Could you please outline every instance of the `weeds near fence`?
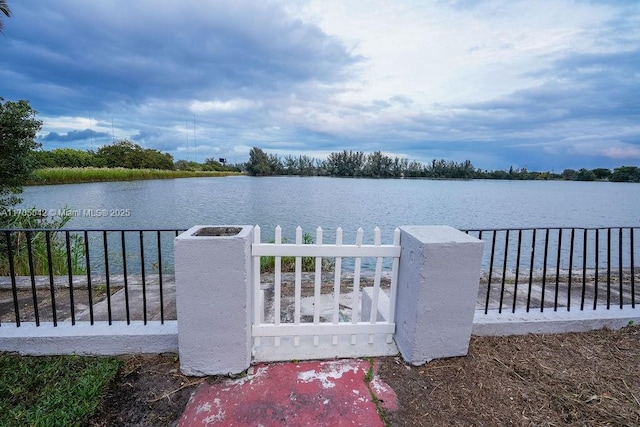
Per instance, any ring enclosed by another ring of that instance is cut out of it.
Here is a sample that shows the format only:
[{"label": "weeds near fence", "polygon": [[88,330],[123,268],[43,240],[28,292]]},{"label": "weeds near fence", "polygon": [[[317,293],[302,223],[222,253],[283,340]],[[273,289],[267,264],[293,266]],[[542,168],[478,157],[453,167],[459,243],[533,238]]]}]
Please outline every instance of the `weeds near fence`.
[{"label": "weeds near fence", "polygon": [[31,275],[30,263],[33,267],[33,275],[46,275],[50,272],[55,275],[63,275],[68,273],[68,266],[71,265],[72,274],[80,274],[85,272],[84,262],[85,247],[82,239],[78,234],[69,233],[69,259],[67,259],[67,244],[65,234],[60,231],[72,217],[63,213],[49,218],[43,215],[41,211],[34,208],[3,216],[3,223],[10,229],[34,229],[38,231],[20,231],[0,232],[0,275],[6,276],[11,274],[10,270],[9,253],[12,257],[14,274],[18,276]]},{"label": "weeds near fence", "polygon": [[72,356],[54,357],[25,357],[0,353],[0,425],[6,426],[15,425],[42,426],[65,425],[85,425],[100,403],[108,385],[117,374],[121,362],[115,358],[96,358]]},{"label": "weeds near fence", "polygon": [[[261,256],[260,261],[261,273],[273,273],[275,270],[275,256]],[[281,257],[281,272],[295,272],[295,261],[296,257],[292,256]],[[306,272],[311,272],[315,271],[315,257],[301,257],[301,271]],[[313,239],[312,235],[308,233],[304,233],[302,237],[302,244],[313,244]],[[333,264],[330,260],[324,259],[323,258],[322,269],[324,271],[330,270]],[[287,243],[287,239],[283,238],[281,243]],[[275,240],[271,239],[268,243],[275,243]]]}]

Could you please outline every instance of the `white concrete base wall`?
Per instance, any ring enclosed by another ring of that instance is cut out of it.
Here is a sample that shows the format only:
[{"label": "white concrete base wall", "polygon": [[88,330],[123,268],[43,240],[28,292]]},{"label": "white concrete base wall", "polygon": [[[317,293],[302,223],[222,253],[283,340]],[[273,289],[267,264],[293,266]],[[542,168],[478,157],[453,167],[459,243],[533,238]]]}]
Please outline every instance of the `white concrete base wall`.
[{"label": "white concrete base wall", "polygon": [[483,310],[476,311],[473,323],[473,335],[482,336],[495,336],[522,335],[531,333],[538,334],[553,334],[573,332],[585,332],[604,328],[617,329],[633,324],[640,324],[640,308],[626,307],[622,309],[617,307],[607,310],[604,305],[594,310],[574,310],[570,311],[562,310],[555,312],[553,310],[522,312],[511,313],[510,311],[504,311],[500,313],[496,310],[490,311],[486,315]]},{"label": "white concrete base wall", "polygon": [[402,251],[400,259],[396,308],[396,329],[395,340],[405,361],[417,365],[423,364],[437,358],[460,356],[467,354],[479,285],[482,251],[485,244],[480,240],[448,226],[400,226]]},{"label": "white concrete base wall", "polygon": [[[247,369],[251,362],[251,245],[253,238],[253,226],[195,226],[175,238],[175,268],[177,316],[179,320],[179,351],[181,371],[187,375],[207,375],[239,373]],[[211,236],[195,235],[198,230],[210,227],[230,228],[237,227],[242,230],[233,236]]]},{"label": "white concrete base wall", "polygon": [[128,325],[124,322],[113,322],[111,326],[106,322],[95,322],[93,326],[88,322],[79,322],[74,325],[66,323],[60,323],[55,327],[50,322],[37,327],[34,323],[21,323],[20,327],[5,324],[0,327],[0,351],[9,352],[14,352],[24,355],[67,355],[71,354],[86,355],[115,355],[145,353],[177,353],[178,349],[177,321],[165,321],[164,325],[159,322],[148,322],[146,326],[139,320]]}]

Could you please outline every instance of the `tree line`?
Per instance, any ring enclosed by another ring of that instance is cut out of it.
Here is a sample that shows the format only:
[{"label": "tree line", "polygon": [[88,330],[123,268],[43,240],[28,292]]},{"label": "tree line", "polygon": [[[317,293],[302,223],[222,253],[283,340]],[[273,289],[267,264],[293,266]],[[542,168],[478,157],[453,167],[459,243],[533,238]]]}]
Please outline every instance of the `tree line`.
[{"label": "tree line", "polygon": [[244,170],[251,176],[266,176],[287,175],[310,176],[362,177],[373,178],[419,178],[442,179],[491,179],[514,180],[564,180],[587,181],[640,182],[640,168],[633,166],[622,166],[612,170],[604,168],[589,169],[583,168],[578,170],[566,169],[561,173],[528,171],[525,167],[518,169],[511,167],[507,170],[484,170],[474,167],[470,160],[458,162],[442,159],[424,163],[397,157],[390,157],[378,151],[369,154],[359,151],[346,150],[330,153],[326,160],[317,159],[304,155],[295,156],[289,155],[281,156],[266,153],[258,147],[253,147],[250,151],[249,161],[243,165]]},{"label": "tree line", "polygon": [[35,168],[52,168],[56,167],[73,168],[83,168],[87,167],[108,168],[146,169],[201,171],[240,171],[236,166],[227,166],[211,158],[206,159],[204,163],[191,162],[183,160],[174,162],[173,156],[167,153],[163,153],[157,150],[144,148],[127,140],[120,140],[108,145],[102,146],[95,151],[66,148],[60,148],[48,151],[39,150],[32,153]]}]

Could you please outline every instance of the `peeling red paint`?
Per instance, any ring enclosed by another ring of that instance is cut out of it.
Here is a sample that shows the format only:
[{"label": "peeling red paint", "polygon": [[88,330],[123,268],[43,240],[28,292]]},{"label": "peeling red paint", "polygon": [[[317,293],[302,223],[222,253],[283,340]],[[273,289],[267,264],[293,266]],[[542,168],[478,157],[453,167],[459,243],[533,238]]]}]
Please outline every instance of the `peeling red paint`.
[{"label": "peeling red paint", "polygon": [[383,426],[369,391],[370,386],[384,407],[393,400],[396,408],[395,392],[375,376],[369,385],[365,383],[365,376],[369,368],[369,362],[361,360],[338,360],[321,362],[284,363],[255,366],[249,376],[235,380],[228,380],[219,384],[202,384],[191,398],[179,423],[181,427],[200,426]]}]

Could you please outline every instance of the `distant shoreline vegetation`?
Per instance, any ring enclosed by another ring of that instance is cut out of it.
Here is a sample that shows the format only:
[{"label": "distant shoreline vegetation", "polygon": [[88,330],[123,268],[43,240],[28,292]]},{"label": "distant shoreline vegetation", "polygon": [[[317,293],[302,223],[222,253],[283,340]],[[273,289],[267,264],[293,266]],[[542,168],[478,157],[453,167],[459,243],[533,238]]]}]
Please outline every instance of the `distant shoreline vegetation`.
[{"label": "distant shoreline vegetation", "polygon": [[102,168],[87,167],[83,168],[52,168],[38,169],[33,172],[32,177],[27,183],[27,185],[49,185],[100,182],[165,179],[187,178],[198,177],[220,177],[243,174],[241,172],[221,171],[199,171],[144,169],[108,168]]},{"label": "distant shoreline vegetation", "polygon": [[302,155],[297,157],[289,155],[282,157],[272,154],[268,154],[259,148],[253,147],[250,152],[250,160],[243,166],[249,176],[279,176],[284,175],[383,178],[468,179],[529,180],[562,180],[585,181],[640,182],[640,168],[633,166],[621,166],[612,170],[606,168],[586,169],[566,169],[561,173],[527,171],[527,168],[489,171],[475,168],[469,159],[459,163],[453,161],[435,160],[425,164],[403,158],[387,156],[378,151],[368,154],[358,151],[344,151],[331,153],[325,161]]},{"label": "distant shoreline vegetation", "polygon": [[146,149],[127,140],[122,140],[99,148],[98,151],[61,148],[48,151],[40,150],[32,152],[35,170],[27,185],[38,185],[113,181],[199,177],[214,177],[244,174],[255,176],[317,176],[381,178],[464,179],[535,180],[605,181],[616,182],[640,182],[640,168],[635,166],[622,166],[611,170],[606,168],[586,169],[566,169],[561,173],[529,171],[525,168],[489,171],[474,167],[469,159],[459,163],[442,159],[424,163],[385,155],[378,151],[368,154],[358,151],[332,152],[325,160],[317,159],[304,155],[297,156],[268,154],[258,147],[251,148],[249,162],[228,166],[224,160],[206,159],[203,163],[181,160],[175,162],[170,154],[151,149]]},{"label": "distant shoreline vegetation", "polygon": [[97,151],[66,148],[61,148],[48,151],[40,150],[32,152],[32,159],[35,169],[26,185],[43,185],[156,179],[165,179],[199,177],[218,177],[243,174],[239,166],[226,165],[213,159],[207,159],[202,163],[182,160],[175,162],[170,154],[165,153],[152,149],[146,149],[127,140],[121,140],[109,145],[101,146]]}]

